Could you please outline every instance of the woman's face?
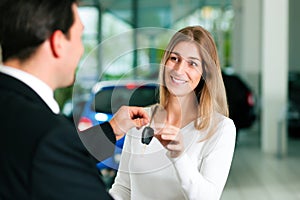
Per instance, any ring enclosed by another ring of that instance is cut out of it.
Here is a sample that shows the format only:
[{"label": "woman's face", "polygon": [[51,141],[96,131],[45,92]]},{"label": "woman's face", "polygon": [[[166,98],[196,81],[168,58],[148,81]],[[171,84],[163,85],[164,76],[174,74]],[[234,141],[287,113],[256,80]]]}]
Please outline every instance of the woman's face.
[{"label": "woman's face", "polygon": [[194,43],[188,42],[180,42],[174,48],[166,62],[164,79],[165,79],[166,86],[171,94],[178,96],[194,95],[194,90],[197,86],[200,81],[202,73],[202,68],[200,55],[199,51],[197,47]]}]

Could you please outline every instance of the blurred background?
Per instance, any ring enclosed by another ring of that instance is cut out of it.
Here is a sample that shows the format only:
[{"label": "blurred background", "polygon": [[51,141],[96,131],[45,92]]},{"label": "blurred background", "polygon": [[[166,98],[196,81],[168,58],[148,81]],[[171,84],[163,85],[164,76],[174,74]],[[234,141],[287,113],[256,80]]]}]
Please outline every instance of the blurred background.
[{"label": "blurred background", "polygon": [[[105,87],[109,88],[117,87],[113,83],[97,85],[104,82],[122,79],[139,80],[156,80],[162,51],[170,39],[168,30],[177,30],[189,25],[201,25],[211,32],[217,45],[232,118],[238,127],[238,135],[235,154],[232,166],[222,199],[287,199],[291,200],[300,199],[300,94],[300,61],[299,57],[300,49],[300,28],[298,24],[300,4],[300,0],[120,0],[80,0],[80,14],[85,26],[83,39],[85,48],[85,53],[78,67],[76,82],[74,86],[56,91],[56,96],[64,113],[76,124],[84,128],[93,125],[92,112],[94,116],[105,111],[88,110],[98,104],[92,100]],[[122,91],[139,87],[137,82],[124,82]],[[113,111],[109,111],[102,120],[98,115],[97,122],[108,120]],[[118,50],[124,46],[129,48],[116,57]],[[104,177],[112,175],[103,171]],[[109,100],[113,97],[110,93],[106,98]]]}]

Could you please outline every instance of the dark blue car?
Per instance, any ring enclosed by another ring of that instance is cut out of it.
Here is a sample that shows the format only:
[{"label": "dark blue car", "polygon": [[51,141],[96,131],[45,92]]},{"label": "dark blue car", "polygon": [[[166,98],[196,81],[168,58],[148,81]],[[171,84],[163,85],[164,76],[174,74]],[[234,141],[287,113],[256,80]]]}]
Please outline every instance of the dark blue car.
[{"label": "dark blue car", "polygon": [[[110,120],[115,112],[123,105],[138,106],[145,107],[157,103],[158,91],[158,85],[154,81],[138,80],[119,80],[117,81],[103,81],[99,82],[93,87],[90,98],[89,98],[84,107],[81,116],[79,120],[78,127],[81,130],[83,130],[90,127]],[[115,155],[97,164],[97,168],[100,170],[107,169],[112,169],[117,170],[122,149],[125,137],[124,137],[116,142]]]}]

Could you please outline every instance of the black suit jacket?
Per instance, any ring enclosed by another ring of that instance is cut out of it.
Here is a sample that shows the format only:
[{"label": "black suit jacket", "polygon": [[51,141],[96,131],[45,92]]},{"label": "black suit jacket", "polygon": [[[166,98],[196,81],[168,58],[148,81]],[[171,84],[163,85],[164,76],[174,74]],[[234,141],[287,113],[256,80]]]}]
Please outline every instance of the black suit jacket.
[{"label": "black suit jacket", "polygon": [[[65,118],[61,115],[54,114],[38,95],[30,88],[19,80],[4,74],[0,72],[0,179],[0,200],[25,200],[29,199],[48,200],[87,200],[112,199],[106,191],[96,168],[96,161],[86,149],[79,137],[75,127]],[[80,134],[84,142],[91,143],[95,141],[96,150],[101,151],[96,157],[101,160],[113,154],[114,149],[115,137],[109,124],[107,123]]]}]

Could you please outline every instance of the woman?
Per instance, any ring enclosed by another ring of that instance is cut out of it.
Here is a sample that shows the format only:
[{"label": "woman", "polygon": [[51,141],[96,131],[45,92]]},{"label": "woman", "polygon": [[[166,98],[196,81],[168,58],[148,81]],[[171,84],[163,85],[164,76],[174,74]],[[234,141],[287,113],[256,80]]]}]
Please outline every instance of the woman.
[{"label": "woman", "polygon": [[[185,27],[176,33],[172,38],[165,52],[161,63],[160,76],[160,109],[155,113],[154,122],[150,125],[155,128],[155,134],[153,140],[147,145],[141,143],[142,130],[132,130],[127,135],[122,154],[120,165],[117,176],[110,192],[115,199],[130,199],[134,200],[159,199],[198,199],[211,200],[220,198],[230,170],[235,144],[235,127],[233,121],[228,118],[228,109],[225,91],[216,47],[213,39],[209,32],[199,26]],[[151,114],[154,106],[145,109]]]}]

